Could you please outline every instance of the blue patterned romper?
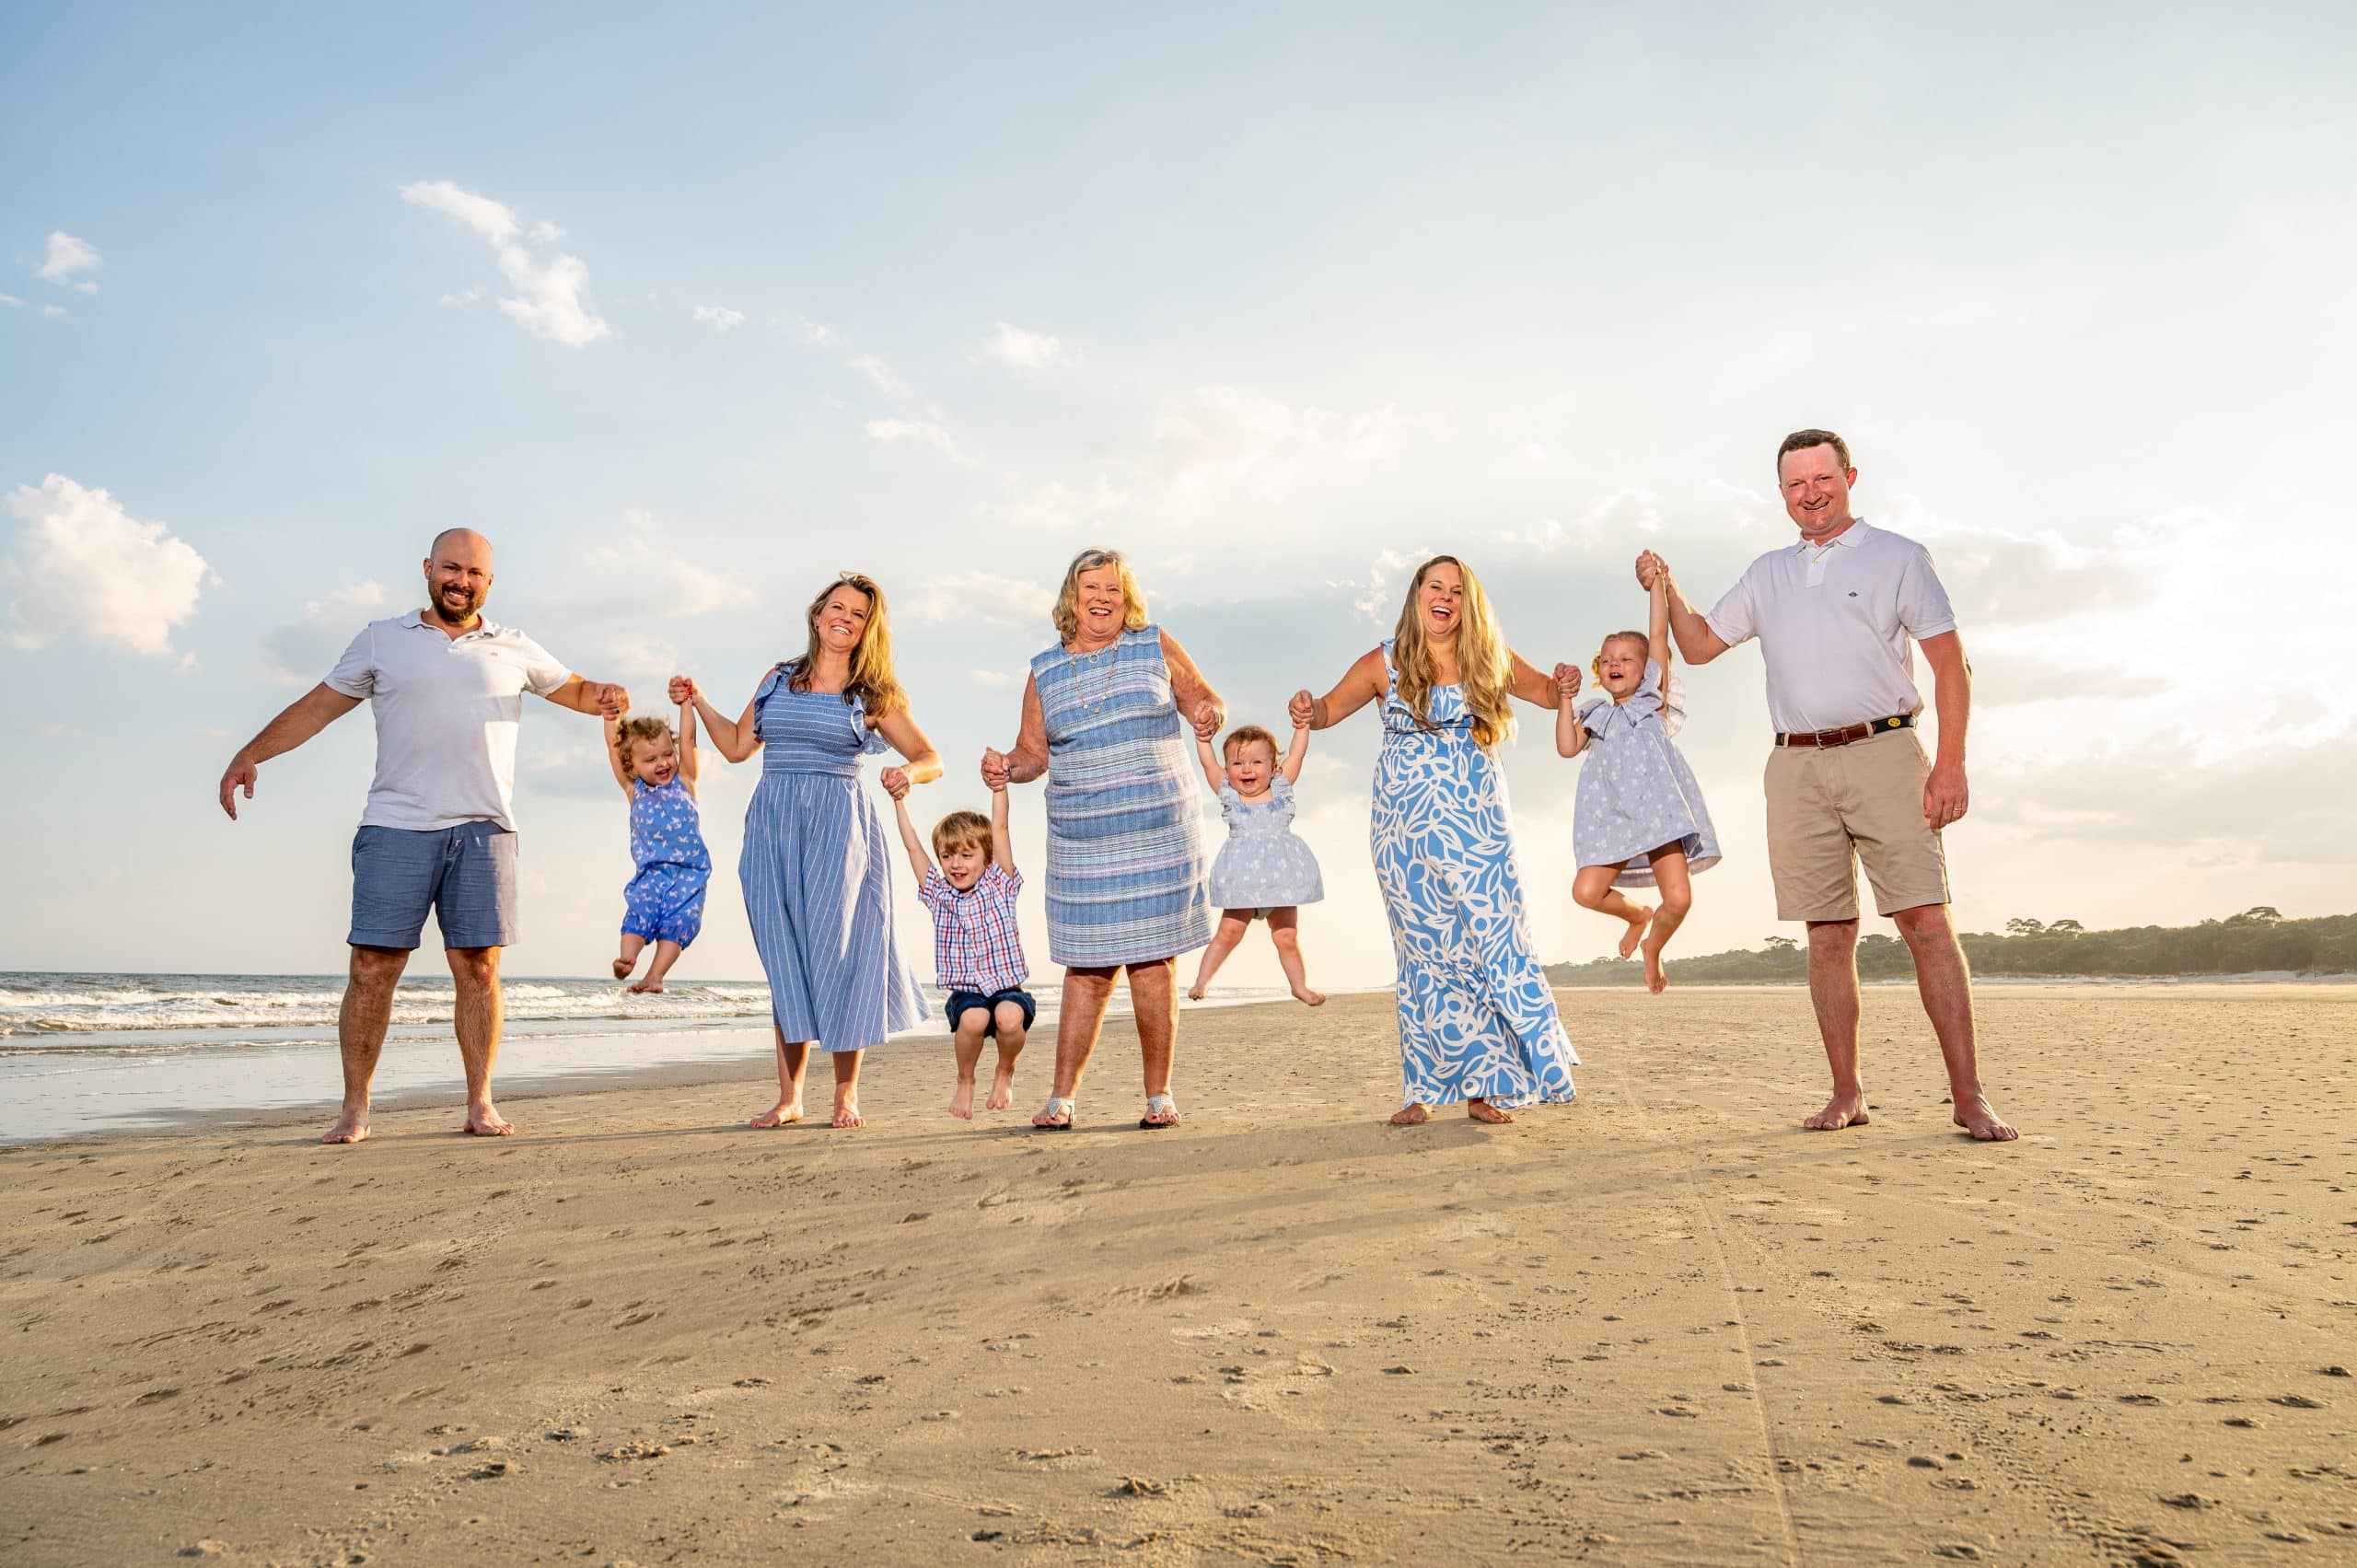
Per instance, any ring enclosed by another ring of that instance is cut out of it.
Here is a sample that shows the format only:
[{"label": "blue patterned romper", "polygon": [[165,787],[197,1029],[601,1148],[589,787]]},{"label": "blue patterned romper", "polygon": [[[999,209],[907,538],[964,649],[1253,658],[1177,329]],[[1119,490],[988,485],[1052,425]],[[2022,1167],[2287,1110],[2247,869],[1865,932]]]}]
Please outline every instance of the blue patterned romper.
[{"label": "blue patterned romper", "polygon": [[1478,1098],[1504,1109],[1573,1098],[1571,1069],[1579,1060],[1562,1025],[1542,969],[1533,955],[1503,768],[1473,738],[1471,719],[1457,686],[1435,686],[1430,693],[1428,727],[1399,700],[1390,641],[1382,647],[1388,679],[1381,711],[1385,733],[1375,772],[1371,834],[1375,868],[1392,930],[1398,975],[1397,1000],[1406,1104],[1446,1105]]},{"label": "blue patterned romper", "polygon": [[1055,645],[1034,656],[1031,668],[1048,735],[1046,900],[1051,959],[1069,968],[1105,968],[1165,959],[1207,945],[1211,929],[1191,734],[1178,717],[1157,627],[1130,631],[1096,656],[1077,656]]},{"label": "blue patterned romper", "polygon": [[791,667],[780,664],[756,691],[755,723],[763,744],[761,778],[749,805],[739,872],[755,945],[770,984],[775,1025],[787,1043],[815,1041],[828,1051],[859,1051],[928,1016],[915,975],[902,955],[893,917],[890,849],[877,808],[861,786],[862,757],[886,749],[886,741],[866,727],[864,703],[838,693],[795,692],[787,680]]},{"label": "blue patterned romper", "polygon": [[650,941],[669,940],[685,949],[699,935],[712,865],[701,830],[697,803],[677,773],[666,784],[656,788],[633,776],[631,807],[631,847],[637,872],[625,889],[626,911],[621,932]]}]

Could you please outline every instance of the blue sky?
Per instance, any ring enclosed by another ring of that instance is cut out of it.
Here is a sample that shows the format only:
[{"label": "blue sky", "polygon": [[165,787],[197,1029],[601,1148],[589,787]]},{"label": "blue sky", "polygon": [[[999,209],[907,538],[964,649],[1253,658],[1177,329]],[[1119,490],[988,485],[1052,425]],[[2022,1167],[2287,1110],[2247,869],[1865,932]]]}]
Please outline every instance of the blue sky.
[{"label": "blue sky", "polygon": [[[1862,511],[1925,539],[1946,572],[1980,673],[1971,818],[1949,841],[1962,919],[2187,920],[2265,900],[2300,913],[2348,907],[2357,700],[2337,675],[2357,563],[2345,501],[2357,454],[2355,23],[2343,6],[2042,8],[1825,7],[1259,7],[668,11],[102,7],[0,12],[0,713],[21,738],[19,895],[0,917],[10,962],[66,968],[339,968],[349,837],[366,779],[365,717],[270,765],[247,820],[226,823],[209,799],[226,757],[368,619],[416,602],[416,559],[436,528],[472,525],[500,548],[493,613],[650,699],[676,664],[735,701],[795,646],[808,593],[844,565],[885,581],[918,714],[952,762],[923,812],[980,802],[971,759],[1011,735],[1024,661],[1048,636],[1040,599],[1081,544],[1129,549],[1163,618],[1246,718],[1273,723],[1293,687],[1325,687],[1390,621],[1404,558],[1448,548],[1483,573],[1516,646],[1550,663],[1643,616],[1627,562],[1655,547],[1700,598],[1785,536],[1770,457],[1785,429],[1829,424],[1857,448]],[[595,972],[607,952],[628,866],[622,818],[586,720],[535,705],[519,792],[530,884],[517,972]],[[1729,854],[1699,887],[1687,950],[1755,941],[1773,927],[1757,788],[1766,720],[1754,653],[1696,672],[1687,734]],[[1302,796],[1334,898],[1304,923],[1315,980],[1375,984],[1389,972],[1363,842],[1371,731],[1318,737]],[[1569,904],[1571,766],[1534,714],[1509,762],[1543,954],[1594,956],[1611,931]],[[728,875],[689,975],[755,972]],[[752,775],[713,761],[705,815],[726,865]],[[1257,943],[1230,973],[1273,980]],[[1037,860],[1037,798],[1016,819]]]}]

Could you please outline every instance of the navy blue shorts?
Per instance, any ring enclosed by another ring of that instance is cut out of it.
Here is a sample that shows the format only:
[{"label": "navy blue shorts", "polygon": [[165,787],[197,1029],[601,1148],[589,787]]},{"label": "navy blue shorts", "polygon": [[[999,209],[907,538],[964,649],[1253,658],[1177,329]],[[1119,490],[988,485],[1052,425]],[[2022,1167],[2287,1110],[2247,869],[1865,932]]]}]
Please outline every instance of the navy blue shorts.
[{"label": "navy blue shorts", "polygon": [[947,994],[945,1010],[951,1034],[957,1033],[962,1015],[972,1008],[985,1009],[984,1040],[995,1040],[997,1032],[996,1008],[1001,1003],[1014,1002],[1021,1007],[1023,1028],[1028,1031],[1036,1017],[1037,1006],[1035,999],[1026,989],[1015,988],[986,995],[976,992],[954,990]]},{"label": "navy blue shorts", "polygon": [[351,946],[409,950],[417,948],[428,910],[435,912],[447,948],[503,947],[517,939],[518,835],[490,821],[477,820],[441,830],[411,830],[371,825],[359,828],[352,850],[354,885]]}]

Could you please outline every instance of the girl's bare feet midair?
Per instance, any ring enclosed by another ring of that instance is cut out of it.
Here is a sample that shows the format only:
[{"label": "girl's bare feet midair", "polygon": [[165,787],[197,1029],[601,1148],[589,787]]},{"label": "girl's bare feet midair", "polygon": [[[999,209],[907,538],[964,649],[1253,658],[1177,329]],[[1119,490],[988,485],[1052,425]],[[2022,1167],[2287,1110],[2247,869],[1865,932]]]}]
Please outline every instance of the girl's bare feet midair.
[{"label": "girl's bare feet midair", "polygon": [[1661,957],[1668,934],[1665,933],[1656,940],[1649,934],[1640,945],[1643,953],[1647,991],[1657,995],[1666,990],[1666,979]]},{"label": "girl's bare feet midair", "polygon": [[1403,1108],[1389,1118],[1389,1124],[1396,1126],[1409,1126],[1423,1124],[1430,1120],[1430,1109],[1422,1103],[1412,1103]]},{"label": "girl's bare feet midair", "polygon": [[958,1081],[956,1089],[948,1108],[949,1113],[956,1118],[970,1121],[973,1117],[973,1099],[976,1086],[972,1077],[961,1077]]},{"label": "girl's bare feet midair", "polygon": [[1468,1114],[1470,1119],[1491,1124],[1512,1123],[1515,1119],[1509,1113],[1490,1104],[1485,1099],[1474,1098],[1467,1102]]},{"label": "girl's bare feet midair", "polygon": [[770,1129],[799,1122],[803,1117],[803,1108],[800,1100],[798,1097],[780,1100],[769,1110],[749,1120],[749,1126],[757,1129]]},{"label": "girl's bare feet midair", "polygon": [[628,959],[618,957],[612,963],[613,977],[618,981],[629,979],[634,966],[634,959]]},{"label": "girl's bare feet midair", "polygon": [[627,987],[628,993],[640,994],[653,993],[659,994],[664,993],[664,986],[656,980],[650,978]]},{"label": "girl's bare feet midair", "polygon": [[1631,902],[1631,906],[1636,912],[1629,918],[1627,927],[1619,944],[1619,957],[1625,960],[1638,950],[1651,923],[1654,911],[1650,906]]}]

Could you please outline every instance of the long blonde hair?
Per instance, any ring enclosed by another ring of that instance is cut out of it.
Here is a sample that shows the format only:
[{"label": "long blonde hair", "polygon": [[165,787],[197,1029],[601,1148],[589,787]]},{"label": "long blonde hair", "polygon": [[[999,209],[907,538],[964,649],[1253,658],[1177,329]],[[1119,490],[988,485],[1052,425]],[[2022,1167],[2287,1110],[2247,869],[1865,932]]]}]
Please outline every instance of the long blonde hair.
[{"label": "long blonde hair", "polygon": [[1145,601],[1125,556],[1119,551],[1094,547],[1082,550],[1070,563],[1053,608],[1053,619],[1061,642],[1071,643],[1077,637],[1079,578],[1084,572],[1110,567],[1118,570],[1123,603],[1122,627],[1128,631],[1141,630],[1148,623]]},{"label": "long blonde hair", "polygon": [[850,587],[869,598],[868,615],[860,638],[850,656],[850,673],[842,694],[847,704],[855,697],[864,702],[870,728],[883,718],[908,709],[908,699],[895,674],[885,597],[878,584],[863,574],[843,572],[823,587],[811,601],[807,611],[807,643],[805,654],[791,668],[790,688],[807,691],[821,651],[819,625],[819,614],[837,587]]},{"label": "long blonde hair", "polygon": [[1512,655],[1495,622],[1491,605],[1473,571],[1456,556],[1442,553],[1423,562],[1411,579],[1395,628],[1393,659],[1399,696],[1420,724],[1430,726],[1429,706],[1434,669],[1418,608],[1419,592],[1433,570],[1442,563],[1456,565],[1465,588],[1455,638],[1460,693],[1471,716],[1474,740],[1484,748],[1512,737],[1515,722],[1511,708]]}]

